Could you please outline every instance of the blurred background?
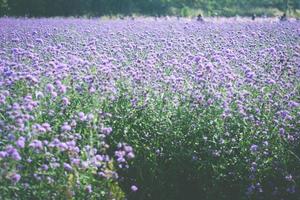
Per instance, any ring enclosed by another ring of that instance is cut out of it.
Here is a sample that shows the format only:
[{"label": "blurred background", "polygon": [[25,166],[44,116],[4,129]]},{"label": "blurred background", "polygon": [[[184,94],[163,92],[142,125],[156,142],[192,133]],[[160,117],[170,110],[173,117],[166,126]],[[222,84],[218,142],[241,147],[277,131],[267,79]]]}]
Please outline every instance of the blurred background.
[{"label": "blurred background", "polygon": [[300,0],[0,0],[0,16],[16,16],[39,17],[68,16],[72,16],[77,17],[81,16],[88,17],[94,17],[105,16],[109,17],[128,16],[137,16],[141,15],[146,16],[178,16],[187,17],[196,16],[200,13],[205,16],[223,16],[227,17],[234,16],[250,16],[254,14],[257,16],[265,16],[269,17],[278,16],[285,12],[290,16],[299,17],[300,15]]}]

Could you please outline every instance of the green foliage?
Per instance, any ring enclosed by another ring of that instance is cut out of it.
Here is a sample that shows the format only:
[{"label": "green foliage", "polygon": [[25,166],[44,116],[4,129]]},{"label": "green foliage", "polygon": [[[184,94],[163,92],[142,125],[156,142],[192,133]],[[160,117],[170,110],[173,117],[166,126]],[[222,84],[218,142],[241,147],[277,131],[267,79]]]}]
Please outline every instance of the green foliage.
[{"label": "green foliage", "polygon": [[189,11],[188,7],[183,7],[181,10],[181,16],[186,17],[190,16],[189,15]]},{"label": "green foliage", "polygon": [[[191,103],[192,99],[186,98],[168,91],[158,94],[154,91],[148,89],[145,96],[139,96],[136,103],[131,103],[135,96],[129,87],[124,82],[120,82],[115,100],[101,99],[98,94],[88,92],[84,85],[80,94],[73,88],[69,80],[63,82],[72,88],[64,95],[69,97],[71,103],[66,111],[60,104],[62,95],[55,101],[48,95],[42,98],[37,109],[32,114],[36,117],[35,122],[40,123],[47,121],[53,126],[52,134],[59,132],[61,124],[74,116],[78,110],[88,113],[92,113],[98,110],[111,114],[110,118],[104,119],[96,118],[89,124],[79,123],[74,131],[79,133],[82,137],[78,144],[82,150],[85,144],[100,149],[97,126],[99,122],[104,123],[112,127],[114,133],[107,139],[112,148],[107,150],[110,155],[121,140],[133,146],[136,157],[130,163],[129,169],[118,169],[118,173],[123,180],[118,182],[110,179],[100,179],[95,176],[95,169],[83,170],[76,168],[72,171],[57,170],[41,171],[39,167],[48,159],[45,155],[51,155],[63,162],[69,161],[69,155],[65,152],[45,148],[46,154],[39,154],[28,148],[24,148],[20,154],[30,156],[34,164],[23,161],[23,170],[22,179],[27,179],[31,189],[22,188],[19,184],[7,187],[11,183],[7,180],[3,180],[0,189],[3,198],[28,199],[87,199],[124,199],[124,191],[130,200],[151,199],[163,200],[168,199],[219,199],[246,199],[244,191],[251,182],[248,177],[250,173],[249,163],[257,160],[258,168],[254,182],[259,182],[263,185],[267,184],[264,180],[278,180],[278,172],[274,171],[274,163],[281,163],[285,169],[293,169],[299,161],[294,149],[282,139],[278,133],[278,128],[272,121],[275,111],[270,109],[267,104],[250,104],[248,112],[255,112],[255,108],[261,107],[261,114],[255,117],[264,122],[262,128],[245,119],[237,112],[239,103],[233,101],[230,107],[233,116],[226,118],[222,116],[223,111],[219,102],[216,101],[210,105],[199,105],[195,107]],[[26,86],[20,88],[21,82],[17,82],[13,90],[19,99],[26,93],[30,92]],[[268,145],[255,153],[250,152],[249,147],[253,144],[258,144],[263,141],[269,141]],[[31,174],[48,177],[56,181],[49,183],[45,181],[36,181]],[[139,193],[130,193],[130,186],[134,181],[139,187]],[[256,89],[244,87],[254,99],[259,93]],[[87,195],[86,190],[87,183],[91,185],[96,192]],[[112,161],[107,167],[108,170],[116,170]],[[38,136],[40,140],[48,139],[53,135]],[[264,156],[264,149],[273,153],[269,156]],[[271,93],[272,87],[264,89],[266,94]],[[53,110],[56,116],[49,115],[48,110]],[[205,99],[209,99],[212,94],[207,93]],[[11,168],[16,168],[15,163],[11,162]],[[269,130],[268,134],[262,134],[264,130]]]},{"label": "green foliage", "polygon": [[203,10],[206,15],[213,15],[217,14],[223,16],[233,16],[237,15],[248,16],[254,14],[261,15],[266,14],[270,16],[275,15],[269,12],[275,9],[280,10],[282,13],[287,11],[291,14],[295,13],[297,9],[300,9],[300,2],[296,0],[242,0],[238,1],[234,0],[172,0],[153,0],[149,1],[145,0],[72,0],[72,2],[63,0],[0,0],[0,16],[6,15],[17,16],[27,16],[31,17],[48,16],[80,16],[84,15],[89,16],[126,15],[136,14],[149,15],[175,15],[190,16],[194,14],[190,10]]},{"label": "green foliage", "polygon": [[[249,161],[261,158],[257,175],[253,181],[261,181],[264,186],[267,175],[270,180],[276,179],[277,174],[273,169],[273,162],[286,163],[286,169],[291,167],[298,161],[288,152],[290,147],[284,143],[277,133],[277,129],[272,122],[274,112],[269,112],[267,106],[262,107],[262,113],[259,117],[263,120],[270,131],[268,135],[262,135],[261,131],[265,128],[260,128],[249,121],[242,120],[240,114],[234,112],[238,107],[233,101],[231,108],[234,114],[228,120],[222,117],[223,111],[217,102],[209,106],[198,106],[194,109],[189,99],[181,100],[176,104],[173,100],[181,97],[167,92],[157,95],[148,91],[147,104],[141,104],[145,101],[140,98],[135,107],[130,101],[134,96],[130,91],[121,89],[119,97],[114,102],[104,106],[104,110],[112,114],[110,125],[114,131],[111,143],[122,140],[129,144],[135,149],[136,156],[128,170],[120,170],[119,174],[126,179],[120,184],[124,191],[129,195],[129,199],[156,199],[160,200],[169,199],[240,199],[245,196],[245,189],[250,183],[248,177],[250,173],[249,168]],[[254,154],[249,151],[249,146],[266,140],[270,141],[268,148],[274,154],[270,157],[264,157],[263,150]],[[141,187],[138,194],[129,193],[128,186],[133,179]],[[255,91],[251,91],[254,96]]]},{"label": "green foliage", "polygon": [[[60,150],[56,147],[51,148],[45,145],[37,151],[27,145],[23,148],[19,148],[19,152],[23,159],[19,162],[13,161],[6,164],[5,159],[0,158],[0,183],[0,199],[48,199],[64,199],[69,200],[78,199],[109,200],[111,199],[120,200],[124,199],[124,193],[115,179],[109,176],[105,177],[101,177],[96,173],[101,172],[95,167],[81,167],[72,165],[72,170],[64,170],[62,167],[51,167],[51,163],[54,159],[61,166],[65,163],[69,163],[74,155],[74,152]],[[63,139],[58,134],[61,130],[61,124],[76,117],[76,110],[80,110],[86,112],[94,114],[94,119],[88,123],[82,122],[77,124],[75,132],[80,133],[81,140],[76,143],[80,150],[88,146],[93,147],[103,154],[107,152],[107,148],[103,146],[104,139],[99,138],[99,132],[98,128],[103,125],[104,121],[96,112],[100,107],[98,94],[90,94],[84,86],[80,94],[73,88],[64,94],[68,97],[71,102],[67,109],[62,104],[62,95],[59,95],[55,100],[48,94],[38,98],[34,97],[35,92],[41,91],[43,87],[40,88],[36,87],[30,89],[25,81],[17,81],[11,88],[15,95],[14,98],[8,98],[6,103],[21,102],[24,96],[28,95],[33,96],[33,100],[39,100],[39,104],[36,109],[33,109],[30,114],[34,117],[34,121],[30,121],[26,123],[27,128],[32,127],[38,123],[49,122],[52,127],[50,135],[37,135],[29,133],[16,133],[17,137],[24,136],[28,138],[37,139],[41,141],[51,141],[57,138]],[[12,185],[9,178],[14,172],[18,170],[18,166],[22,166],[22,179],[26,184],[17,183]],[[102,170],[109,174],[115,172],[115,164],[112,159],[107,162],[102,164]],[[2,109],[6,109],[8,104],[0,106],[0,119],[4,119],[8,123],[13,123]],[[90,157],[88,150],[83,150],[78,158],[86,160]],[[1,135],[1,146],[9,143]],[[91,193],[86,192],[89,185],[95,192]],[[69,135],[69,133],[64,133],[65,137],[75,134],[74,132]],[[69,85],[69,80],[63,81]],[[42,169],[45,164],[49,167]],[[49,114],[51,110],[55,113]]]}]

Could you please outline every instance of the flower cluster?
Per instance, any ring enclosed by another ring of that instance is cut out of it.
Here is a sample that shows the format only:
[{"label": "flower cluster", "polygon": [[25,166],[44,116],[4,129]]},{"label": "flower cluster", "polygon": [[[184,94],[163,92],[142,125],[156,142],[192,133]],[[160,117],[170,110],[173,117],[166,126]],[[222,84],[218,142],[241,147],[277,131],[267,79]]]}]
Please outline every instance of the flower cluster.
[{"label": "flower cluster", "polygon": [[263,19],[252,22],[241,19],[222,19],[199,23],[185,19],[160,19],[144,18],[133,20],[37,19],[23,19],[1,18],[0,24],[0,195],[5,199],[51,198],[56,199],[124,199],[124,191],[130,199],[167,199],[190,198],[226,199],[233,195],[233,199],[295,199],[300,196],[299,146],[300,142],[300,114],[299,21],[276,23],[269,19]]}]

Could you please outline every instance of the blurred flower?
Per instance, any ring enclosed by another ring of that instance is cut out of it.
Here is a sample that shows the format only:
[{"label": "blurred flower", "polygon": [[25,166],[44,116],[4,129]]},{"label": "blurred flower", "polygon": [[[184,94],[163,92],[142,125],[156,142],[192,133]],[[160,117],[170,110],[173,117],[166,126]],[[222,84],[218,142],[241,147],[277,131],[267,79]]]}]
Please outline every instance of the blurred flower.
[{"label": "blurred flower", "polygon": [[105,127],[101,128],[100,132],[106,135],[108,135],[112,132],[112,128],[110,127]]},{"label": "blurred flower", "polygon": [[2,159],[6,157],[7,157],[8,153],[4,151],[0,151],[0,159]]},{"label": "blurred flower", "polygon": [[90,121],[92,121],[94,119],[94,115],[91,113],[90,112],[87,116],[87,120]]},{"label": "blurred flower", "polygon": [[73,171],[73,169],[71,165],[67,163],[63,163],[63,166],[65,170],[71,172],[69,171]]},{"label": "blurred flower", "polygon": [[87,187],[86,185],[86,190],[88,193],[92,193],[92,187],[93,186],[89,185]]},{"label": "blurred flower", "polygon": [[291,174],[290,174],[286,176],[285,175],[285,179],[288,181],[292,181],[293,179],[293,178]]},{"label": "blurred flower", "polygon": [[253,154],[254,153],[258,151],[258,145],[254,144],[252,146],[251,144],[250,150]]},{"label": "blurred flower", "polygon": [[16,142],[17,147],[22,148],[26,147],[25,146],[25,138],[24,137],[20,137]]},{"label": "blurred flower", "polygon": [[293,193],[292,194],[296,192],[296,187],[294,186],[290,186],[292,187],[288,187],[286,191],[289,193]]},{"label": "blurred flower", "polygon": [[12,182],[16,184],[16,183],[20,181],[21,177],[21,175],[16,173],[12,173],[14,174],[10,175],[10,177],[9,177]]},{"label": "blurred flower", "polygon": [[70,131],[72,129],[71,126],[70,126],[66,123],[65,122],[61,128],[62,131]]},{"label": "blurred flower", "polygon": [[51,93],[52,92],[54,91],[55,87],[51,84],[50,83],[46,85],[46,91]]},{"label": "blurred flower", "polygon": [[138,187],[134,185],[132,185],[131,188],[132,191],[135,192],[138,190]]},{"label": "blurred flower", "polygon": [[43,143],[39,140],[33,140],[29,145],[29,147],[31,147],[37,150],[42,150],[43,148]]},{"label": "blurred flower", "polygon": [[12,159],[18,161],[22,159],[18,151],[16,150],[18,149],[16,149],[10,145],[6,147],[6,153],[10,156],[11,156]]}]

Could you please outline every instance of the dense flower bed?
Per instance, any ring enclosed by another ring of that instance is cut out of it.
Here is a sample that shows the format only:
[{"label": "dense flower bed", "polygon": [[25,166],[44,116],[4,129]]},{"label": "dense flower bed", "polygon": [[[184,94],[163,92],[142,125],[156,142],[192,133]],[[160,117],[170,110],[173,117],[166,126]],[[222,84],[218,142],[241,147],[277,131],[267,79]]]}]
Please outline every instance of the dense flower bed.
[{"label": "dense flower bed", "polygon": [[201,23],[184,19],[146,19],[105,21],[77,19],[16,19],[2,18],[0,24],[0,195],[4,199],[158,199],[296,199],[300,197],[300,36],[300,23],[295,21],[281,23],[273,20],[250,21],[233,19]]}]

